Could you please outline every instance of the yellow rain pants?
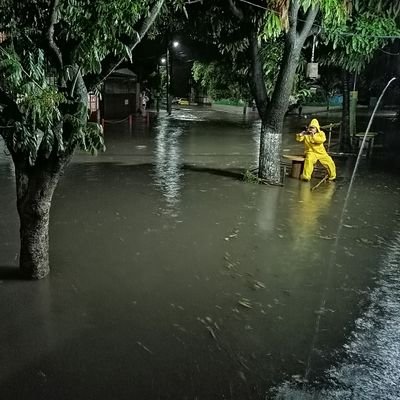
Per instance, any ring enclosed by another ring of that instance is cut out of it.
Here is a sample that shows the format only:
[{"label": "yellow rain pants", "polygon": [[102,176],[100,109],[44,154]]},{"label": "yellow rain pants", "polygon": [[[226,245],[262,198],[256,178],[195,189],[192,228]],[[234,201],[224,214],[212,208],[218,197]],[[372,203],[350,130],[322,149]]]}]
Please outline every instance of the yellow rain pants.
[{"label": "yellow rain pants", "polygon": [[304,142],[305,148],[305,159],[303,172],[301,176],[301,179],[309,181],[313,172],[314,166],[318,161],[327,169],[329,180],[334,180],[336,177],[336,168],[332,158],[327,153],[323,144],[327,140],[324,132],[320,130],[320,126],[317,119],[314,119],[310,122],[309,127],[314,127],[318,130],[314,135],[308,134],[296,134],[296,140],[300,142]]}]

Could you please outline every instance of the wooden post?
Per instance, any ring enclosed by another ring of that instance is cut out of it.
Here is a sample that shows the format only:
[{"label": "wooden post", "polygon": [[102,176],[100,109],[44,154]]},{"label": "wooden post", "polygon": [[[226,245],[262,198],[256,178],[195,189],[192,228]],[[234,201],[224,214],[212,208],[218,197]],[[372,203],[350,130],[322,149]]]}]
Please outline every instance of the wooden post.
[{"label": "wooden post", "polygon": [[328,143],[327,148],[327,152],[329,153],[331,141],[332,131],[332,126],[334,125],[330,124],[329,128]]},{"label": "wooden post", "polygon": [[283,155],[283,159],[284,158],[291,160],[292,164],[292,166],[290,176],[294,178],[299,179],[303,169],[305,159],[304,156],[290,155]]},{"label": "wooden post", "polygon": [[132,134],[132,129],[133,123],[132,118],[132,114],[129,114],[128,118],[129,128],[129,133]]},{"label": "wooden post", "polygon": [[300,179],[300,175],[301,175],[304,163],[304,161],[302,161],[292,160],[292,166],[291,173],[291,177],[298,179]]},{"label": "wooden post", "polygon": [[356,91],[350,91],[350,138],[353,139],[353,138],[356,133],[356,116],[357,110],[358,92]]}]

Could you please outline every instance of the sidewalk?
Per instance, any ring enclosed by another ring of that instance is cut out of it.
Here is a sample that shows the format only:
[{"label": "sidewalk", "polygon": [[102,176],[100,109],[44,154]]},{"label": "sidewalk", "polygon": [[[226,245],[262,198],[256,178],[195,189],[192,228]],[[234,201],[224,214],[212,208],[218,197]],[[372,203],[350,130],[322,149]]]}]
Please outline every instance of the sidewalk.
[{"label": "sidewalk", "polygon": [[[341,106],[331,106],[329,111],[326,110],[326,106],[303,106],[302,114],[318,114],[330,112],[337,112],[341,111]],[[234,106],[228,105],[212,104],[211,109],[224,112],[236,114],[243,114],[243,106]],[[253,111],[251,107],[246,107],[246,114],[251,115],[256,115],[257,111]],[[297,109],[287,114],[289,115],[297,115],[298,113]]]},{"label": "sidewalk", "polygon": [[[242,106],[222,105],[220,104],[212,104],[210,108],[213,110],[225,112],[235,114],[243,114],[243,110],[245,108]],[[246,110],[246,114],[251,114],[256,115],[258,111],[252,111],[252,107],[247,107]]]},{"label": "sidewalk", "polygon": [[[312,115],[327,115],[333,113],[342,113],[342,106],[330,106],[328,111],[326,106],[305,105],[302,109],[302,115],[306,117]],[[226,105],[212,104],[210,108],[213,110],[225,112],[235,114],[243,114],[243,106],[234,106]],[[392,108],[385,109],[380,107],[377,112],[375,116],[381,116],[394,117],[398,111]],[[360,105],[357,108],[357,116],[369,116],[373,113],[373,108],[369,108],[368,106]],[[246,112],[247,115],[257,115],[257,111],[252,111],[252,107],[247,107]],[[298,115],[298,110],[297,108],[292,111],[286,114],[292,116],[294,115]]]}]

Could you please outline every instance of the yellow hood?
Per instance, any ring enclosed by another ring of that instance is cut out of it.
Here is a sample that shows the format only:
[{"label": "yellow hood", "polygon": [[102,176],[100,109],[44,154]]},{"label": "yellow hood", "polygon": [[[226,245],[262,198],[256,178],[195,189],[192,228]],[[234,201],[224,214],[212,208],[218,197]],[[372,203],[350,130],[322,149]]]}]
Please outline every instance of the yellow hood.
[{"label": "yellow hood", "polygon": [[316,119],[312,119],[308,127],[310,128],[311,127],[315,127],[317,130],[317,132],[320,132],[320,125],[318,120]]}]

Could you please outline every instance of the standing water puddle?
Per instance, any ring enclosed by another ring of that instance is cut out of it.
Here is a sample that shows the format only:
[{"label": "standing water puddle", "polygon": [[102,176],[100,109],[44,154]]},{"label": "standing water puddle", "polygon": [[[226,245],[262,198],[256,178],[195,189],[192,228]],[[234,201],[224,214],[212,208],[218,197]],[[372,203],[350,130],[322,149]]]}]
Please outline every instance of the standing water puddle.
[{"label": "standing water puddle", "polygon": [[[258,134],[252,121],[243,121],[241,117],[207,111],[194,120],[160,118],[156,125],[145,125],[138,121],[132,134],[121,126],[106,130],[107,152],[95,158],[78,153],[61,181],[55,195],[51,215],[51,276],[40,282],[11,280],[8,272],[16,268],[18,248],[18,229],[12,169],[7,155],[0,155],[0,313],[3,323],[0,339],[0,398],[118,399],[263,399],[278,395],[284,398],[395,399],[400,342],[397,330],[400,306],[398,279],[400,182],[398,176],[382,171],[368,171],[363,163],[352,193],[340,237],[336,237],[348,184],[345,166],[338,166],[345,178],[333,185],[324,185],[311,193],[307,184],[288,178],[283,189],[244,183],[239,178],[243,170],[256,163]],[[296,148],[293,135],[284,135],[284,148]],[[383,386],[388,397],[379,397]],[[320,324],[316,338],[315,327],[317,318]],[[335,264],[328,268],[333,253]],[[306,369],[308,382],[303,382]]]}]

